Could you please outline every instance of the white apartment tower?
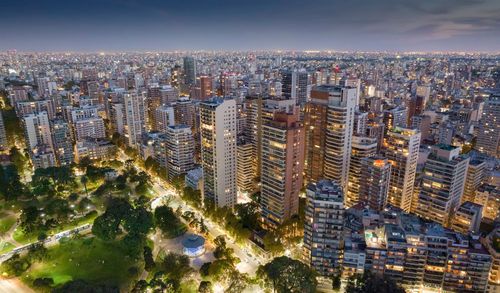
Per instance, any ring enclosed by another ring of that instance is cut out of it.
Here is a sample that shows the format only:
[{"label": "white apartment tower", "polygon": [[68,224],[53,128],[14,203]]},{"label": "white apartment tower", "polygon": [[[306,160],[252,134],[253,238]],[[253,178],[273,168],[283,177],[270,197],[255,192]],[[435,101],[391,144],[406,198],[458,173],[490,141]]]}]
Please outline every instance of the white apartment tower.
[{"label": "white apartment tower", "polygon": [[144,131],[145,125],[145,109],[144,105],[145,97],[144,93],[135,91],[129,91],[123,95],[125,107],[125,118],[126,124],[124,127],[125,132],[125,136],[130,147],[136,147],[141,140],[142,135]]},{"label": "white apartment tower", "polygon": [[225,100],[215,98],[209,101],[201,103],[199,108],[200,114],[201,150],[203,173],[203,197],[213,201],[216,206],[221,207],[227,206],[232,207],[236,204],[237,192],[237,183],[236,179],[237,165],[236,122],[236,118],[237,108],[235,100]]}]

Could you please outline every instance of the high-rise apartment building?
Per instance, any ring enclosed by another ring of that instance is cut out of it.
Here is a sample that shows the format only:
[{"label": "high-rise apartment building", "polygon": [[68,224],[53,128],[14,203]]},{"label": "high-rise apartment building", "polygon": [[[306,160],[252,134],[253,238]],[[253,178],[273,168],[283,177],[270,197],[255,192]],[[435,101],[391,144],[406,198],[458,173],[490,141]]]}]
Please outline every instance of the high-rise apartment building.
[{"label": "high-rise apartment building", "polygon": [[168,179],[172,181],[172,180],[180,175],[185,173],[194,168],[194,145],[192,133],[190,127],[186,125],[173,125],[167,127],[165,131],[166,155],[166,166]]},{"label": "high-rise apartment building", "polygon": [[123,95],[124,102],[125,118],[126,125],[124,125],[124,130],[125,136],[128,146],[133,147],[137,147],[141,140],[143,134],[145,130],[145,115],[146,117],[144,99],[144,93],[135,91],[129,91]]},{"label": "high-rise apartment building", "polygon": [[57,162],[61,166],[70,165],[74,160],[73,143],[72,145],[71,131],[68,123],[61,119],[57,119],[52,122],[52,133],[55,153]]},{"label": "high-rise apartment building", "polygon": [[464,156],[460,155],[460,148],[447,145],[436,145],[431,148],[431,152],[425,164],[424,172],[416,207],[414,209],[417,214],[425,218],[436,222],[447,227],[450,223],[450,217],[458,208],[460,204],[464,189],[469,158]]},{"label": "high-rise apartment building", "polygon": [[46,112],[41,112],[37,114],[30,114],[23,117],[24,124],[25,130],[26,138],[30,151],[33,151],[37,145],[48,145],[52,150],[53,144],[51,130],[48,116]]},{"label": "high-rise apartment building", "polygon": [[377,151],[377,140],[374,138],[365,137],[361,136],[353,136],[352,139],[351,160],[350,162],[348,184],[347,187],[347,195],[345,199],[346,200],[345,204],[347,208],[354,205],[360,201],[360,187],[361,181],[365,180],[365,178],[362,178],[362,160],[365,158],[370,157],[375,155]]},{"label": "high-rise apartment building", "polygon": [[82,140],[90,138],[95,139],[99,139],[106,138],[105,126],[102,118],[98,117],[88,118],[79,120],[74,123],[75,135],[76,140]]},{"label": "high-rise apartment building", "polygon": [[491,156],[496,157],[500,157],[500,99],[500,95],[492,95],[486,103],[485,103],[477,137],[476,148],[479,151]]},{"label": "high-rise apartment building", "polygon": [[253,145],[244,141],[238,143],[237,150],[237,180],[238,190],[241,192],[252,192],[255,188],[255,174],[253,171]]},{"label": "high-rise apartment building", "polygon": [[486,177],[486,162],[479,160],[471,160],[468,166],[465,184],[464,193],[462,197],[462,202],[469,201],[474,202],[474,201],[478,187],[482,184]]},{"label": "high-rise apartment building", "polygon": [[385,124],[385,128],[386,132],[391,129],[395,127],[400,127],[405,128],[407,124],[407,109],[404,107],[397,107],[383,111],[383,123]]},{"label": "high-rise apartment building", "polygon": [[171,126],[175,125],[175,119],[174,108],[170,106],[160,106],[154,110],[153,121],[153,130],[159,132],[166,133],[168,128]]},{"label": "high-rise apartment building", "polygon": [[461,204],[451,218],[450,226],[452,230],[457,231],[463,234],[472,233],[480,233],[479,229],[481,222],[483,206],[472,202],[466,201]]},{"label": "high-rise apartment building", "polygon": [[279,112],[274,114],[274,118],[270,121],[266,121],[262,127],[262,143],[261,182],[261,217],[265,226],[270,227],[277,227],[292,216],[298,213],[299,203],[299,194],[303,181],[302,177],[304,156],[304,131],[303,126],[299,123],[298,108],[293,113]]},{"label": "high-rise apartment building", "polygon": [[407,212],[411,211],[414,183],[416,174],[416,170],[419,151],[420,137],[420,133],[414,130],[396,127],[389,131],[384,139],[383,148],[382,153],[392,165],[388,203],[394,206],[398,207]]},{"label": "high-rise apartment building", "polygon": [[236,104],[235,100],[224,100],[215,98],[209,101],[203,102],[199,106],[200,116],[201,148],[201,156],[203,171],[203,197],[214,202],[216,206],[222,207],[227,206],[232,207],[236,204],[237,190],[236,174],[237,170],[236,121]]},{"label": "high-rise apartment building", "polygon": [[391,165],[386,158],[378,156],[371,156],[361,160],[359,187],[359,201],[371,209],[379,211],[383,210],[387,204],[390,185]]},{"label": "high-rise apartment building", "polygon": [[334,181],[328,180],[321,180],[316,183],[312,183],[307,186],[306,193],[307,199],[306,203],[304,235],[304,254],[305,262],[315,269],[321,276],[330,276],[336,273],[341,264],[343,244],[344,210],[344,201],[342,187]]},{"label": "high-rise apartment building", "polygon": [[186,85],[190,86],[194,86],[196,82],[196,61],[193,57],[187,56],[183,58],[183,59],[184,81]]},{"label": "high-rise apartment building", "polygon": [[313,182],[317,181],[321,178],[331,179],[337,181],[344,189],[347,187],[348,175],[351,153],[351,148],[353,129],[353,121],[355,113],[356,93],[356,89],[348,87],[342,87],[330,85],[321,85],[313,88],[311,92],[311,100],[306,104],[304,116],[304,123],[306,135],[305,142],[306,146],[305,150],[306,154],[305,167],[306,181]]}]

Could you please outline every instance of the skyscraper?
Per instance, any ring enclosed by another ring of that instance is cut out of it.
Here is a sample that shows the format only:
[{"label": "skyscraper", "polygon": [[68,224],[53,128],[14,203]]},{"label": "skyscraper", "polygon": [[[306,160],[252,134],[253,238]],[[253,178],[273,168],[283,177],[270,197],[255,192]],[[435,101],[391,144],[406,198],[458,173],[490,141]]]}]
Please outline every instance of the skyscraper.
[{"label": "skyscraper", "polygon": [[297,105],[304,105],[307,101],[307,90],[309,82],[309,77],[307,71],[288,71],[283,73],[283,96],[287,99],[294,100]]},{"label": "skyscraper", "polygon": [[366,178],[362,178],[362,160],[365,158],[370,157],[375,155],[377,151],[377,140],[373,138],[358,136],[353,136],[352,141],[351,158],[349,170],[349,175],[346,200],[345,204],[347,208],[354,205],[360,201],[360,187],[361,181],[366,180]]},{"label": "skyscraper", "polygon": [[411,208],[416,171],[420,140],[420,133],[414,130],[396,127],[387,133],[383,145],[383,153],[392,165],[388,203],[394,206],[398,207],[407,212],[409,212]]},{"label": "skyscraper", "polygon": [[407,124],[407,109],[404,107],[397,107],[387,110],[385,110],[383,114],[383,123],[385,124],[385,128],[386,132],[391,129],[395,127],[401,127],[405,128]]},{"label": "skyscraper", "polygon": [[500,109],[500,95],[492,95],[486,103],[485,102],[483,113],[480,124],[477,138],[476,149],[481,152],[494,157],[499,157],[500,155]]},{"label": "skyscraper", "polygon": [[187,56],[183,58],[183,59],[184,81],[186,85],[191,86],[195,86],[196,82],[196,60],[192,57]]},{"label": "skyscraper", "polygon": [[305,169],[306,179],[309,182],[313,182],[323,178],[331,179],[336,181],[344,188],[346,188],[351,154],[351,146],[353,130],[353,123],[356,99],[356,89],[348,87],[342,87],[330,85],[321,85],[313,88],[311,92],[311,100],[306,104],[304,116],[304,123],[306,134],[305,142],[306,144],[306,165]]},{"label": "skyscraper", "polygon": [[426,161],[422,183],[418,197],[417,205],[414,209],[417,214],[425,218],[436,222],[447,227],[450,223],[450,217],[458,208],[464,191],[465,181],[469,158],[460,155],[460,148],[442,144],[431,147],[431,153]]},{"label": "skyscraper", "polygon": [[335,182],[330,180],[320,180],[319,182],[308,184],[306,191],[307,201],[306,205],[304,235],[304,253],[305,261],[318,272],[321,276],[330,276],[336,273],[342,258],[342,240],[344,221],[344,201],[342,187]]},{"label": "skyscraper", "polygon": [[292,216],[298,213],[299,203],[299,194],[303,181],[302,175],[303,169],[304,150],[303,148],[304,132],[303,127],[298,121],[298,108],[293,113],[279,112],[274,114],[273,120],[265,122],[262,127],[262,153],[261,176],[261,215],[264,225],[268,227],[274,228],[280,225]]},{"label": "skyscraper", "polygon": [[130,147],[137,147],[139,142],[141,141],[142,135],[145,130],[145,121],[144,94],[140,92],[134,91],[129,91],[123,95],[125,107],[125,135],[127,142]]},{"label": "skyscraper", "polygon": [[201,151],[203,174],[203,197],[214,202],[215,206],[222,207],[227,206],[232,207],[236,204],[237,192],[236,171],[237,173],[236,132],[236,104],[235,100],[225,100],[215,98],[209,101],[202,102],[199,109],[200,113]]},{"label": "skyscraper", "polygon": [[371,209],[379,211],[383,210],[386,206],[390,185],[391,165],[386,158],[379,156],[371,156],[373,157],[368,157],[361,160],[361,172],[359,184],[359,201],[367,205]]},{"label": "skyscraper", "polygon": [[238,190],[241,192],[253,192],[254,188],[255,175],[253,167],[253,145],[244,141],[238,143],[237,150],[237,180]]},{"label": "skyscraper", "polygon": [[185,173],[194,168],[194,146],[192,133],[190,127],[186,125],[170,125],[165,129],[166,157],[167,178],[171,181],[178,176]]}]

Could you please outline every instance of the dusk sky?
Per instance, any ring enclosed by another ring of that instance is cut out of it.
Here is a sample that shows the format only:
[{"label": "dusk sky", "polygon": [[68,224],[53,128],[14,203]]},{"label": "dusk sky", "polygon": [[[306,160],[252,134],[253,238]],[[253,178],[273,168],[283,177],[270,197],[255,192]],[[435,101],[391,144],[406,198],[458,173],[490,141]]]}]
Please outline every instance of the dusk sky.
[{"label": "dusk sky", "polygon": [[166,0],[88,0],[82,1],[64,0],[19,0],[5,1],[0,2],[0,50],[15,49],[22,51],[71,51],[186,50],[211,49],[236,50],[279,49],[290,50],[353,50],[428,51],[443,50],[500,52],[500,0],[311,0],[307,1],[291,0],[256,0],[252,1],[218,0],[195,1],[191,0],[170,1]]}]

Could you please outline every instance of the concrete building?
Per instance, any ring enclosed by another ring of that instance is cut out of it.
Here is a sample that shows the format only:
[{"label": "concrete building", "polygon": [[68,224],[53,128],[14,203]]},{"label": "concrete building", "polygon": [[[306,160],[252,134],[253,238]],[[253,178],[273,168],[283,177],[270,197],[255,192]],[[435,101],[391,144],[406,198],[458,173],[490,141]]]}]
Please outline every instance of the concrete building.
[{"label": "concrete building", "polygon": [[8,143],[7,138],[5,126],[2,114],[0,111],[0,150],[5,149],[8,147]]},{"label": "concrete building", "polygon": [[185,84],[189,86],[194,86],[196,82],[196,74],[197,70],[196,65],[196,61],[193,57],[187,56],[183,58],[184,81]]},{"label": "concrete building", "polygon": [[500,251],[498,248],[498,243],[500,240],[500,227],[497,227],[485,237],[480,240],[490,254],[492,258],[492,262],[491,269],[489,275],[487,290],[488,293],[496,293],[500,291]]},{"label": "concrete building", "polygon": [[290,99],[294,101],[298,105],[304,105],[307,101],[308,96],[307,94],[307,90],[309,82],[309,74],[305,71],[289,71],[283,73],[282,84],[283,89],[282,93],[285,99]]},{"label": "concrete building", "polygon": [[255,188],[255,174],[253,171],[253,145],[249,143],[243,142],[237,144],[237,179],[238,191],[243,192],[247,192],[252,193]]},{"label": "concrete building", "polygon": [[320,180],[319,182],[309,184],[306,190],[307,201],[306,205],[304,235],[304,257],[306,262],[322,276],[331,276],[338,272],[342,260],[344,215],[344,201],[342,187],[334,181],[330,180]]},{"label": "concrete building", "polygon": [[52,149],[53,149],[53,144],[50,124],[49,122],[49,118],[46,112],[41,112],[37,114],[29,114],[23,117],[23,120],[25,129],[25,133],[27,144],[31,152],[38,145],[45,145]]},{"label": "concrete building", "polygon": [[363,203],[363,206],[367,206],[371,209],[378,211],[383,210],[387,204],[389,191],[390,187],[391,165],[386,158],[378,156],[371,156],[361,160],[359,187],[359,202]]},{"label": "concrete building", "polygon": [[475,197],[476,195],[476,191],[486,178],[486,162],[479,160],[470,160],[467,171],[464,193],[462,197],[462,202],[469,201],[474,202]]},{"label": "concrete building", "polygon": [[51,125],[54,147],[56,158],[58,165],[62,166],[66,166],[71,164],[74,160],[73,143],[72,144],[71,131],[69,125],[67,122],[61,119],[58,119],[53,121]]},{"label": "concrete building", "polygon": [[169,126],[171,126],[175,125],[175,119],[174,108],[170,106],[161,106],[155,109],[154,108],[153,123],[153,131],[157,131],[159,132],[166,133]]},{"label": "concrete building", "polygon": [[477,138],[476,147],[477,150],[493,157],[500,157],[500,123],[499,119],[500,115],[500,95],[492,95],[485,103]]},{"label": "concrete building", "polygon": [[144,97],[144,93],[135,91],[129,91],[123,95],[124,103],[124,113],[126,125],[124,125],[124,133],[128,146],[135,148],[137,148],[141,140],[142,135],[145,131],[145,118],[146,114],[145,112]]},{"label": "concrete building", "polygon": [[105,126],[102,118],[98,117],[88,118],[79,120],[74,123],[75,135],[76,140],[81,140],[90,138],[93,139],[102,139],[106,138]]},{"label": "concrete building", "polygon": [[232,207],[236,204],[237,192],[236,171],[237,173],[236,120],[236,104],[235,100],[226,100],[213,98],[211,101],[202,102],[199,109],[200,113],[201,151],[203,174],[203,197],[212,201],[216,206],[221,207],[227,206]]},{"label": "concrete building", "polygon": [[166,166],[168,179],[171,181],[178,176],[185,173],[194,168],[194,142],[190,127],[187,125],[176,125],[167,127],[165,134],[166,134],[166,141],[165,139],[167,153],[166,158],[167,159]]},{"label": "concrete building", "polygon": [[397,107],[383,111],[383,124],[384,122],[386,132],[396,127],[406,128],[407,122],[407,108],[403,107]]},{"label": "concrete building", "polygon": [[200,166],[200,168],[196,168],[189,171],[187,173],[185,177],[185,184],[186,186],[191,188],[194,190],[203,190],[203,170]]},{"label": "concrete building", "polygon": [[274,114],[273,120],[265,122],[262,127],[262,154],[261,177],[261,219],[266,227],[276,228],[292,216],[298,213],[299,203],[299,194],[303,181],[302,177],[304,156],[304,130],[302,125],[299,121],[298,113],[298,109],[292,113],[280,112]]},{"label": "concrete building", "polygon": [[356,89],[347,87],[342,87],[330,85],[321,85],[313,88],[311,92],[311,100],[306,105],[304,115],[304,124],[306,133],[305,144],[306,159],[305,162],[305,173],[307,182],[314,182],[322,178],[334,180],[338,182],[346,191],[351,153],[351,148],[353,129],[353,123],[356,99]]},{"label": "concrete building", "polygon": [[462,203],[454,214],[451,218],[451,229],[460,233],[465,234],[470,233],[474,233],[478,234],[482,216],[483,206],[472,202],[467,201]]},{"label": "concrete building", "polygon": [[431,152],[426,161],[419,195],[416,203],[415,212],[422,217],[436,222],[444,226],[450,226],[450,217],[459,207],[464,190],[466,174],[469,161],[468,157],[460,155],[460,148],[442,144],[431,147]]},{"label": "concrete building", "polygon": [[417,163],[419,151],[420,137],[420,133],[414,130],[396,127],[390,130],[384,140],[382,153],[392,165],[388,203],[392,205],[400,208],[407,212],[411,211],[414,184],[415,180]]},{"label": "concrete building", "polygon": [[366,179],[361,176],[362,172],[362,160],[365,158],[370,157],[375,155],[377,151],[377,141],[375,138],[371,138],[362,136],[353,136],[352,141],[351,158],[349,170],[349,177],[347,189],[347,195],[345,199],[346,200],[345,204],[346,208],[350,207],[356,204],[360,201],[360,187],[361,181]]},{"label": "concrete building", "polygon": [[484,183],[477,188],[475,194],[474,203],[478,204],[483,206],[483,215],[482,213],[483,220],[488,220],[486,221],[493,222],[499,216],[500,210],[500,189],[496,186]]}]

